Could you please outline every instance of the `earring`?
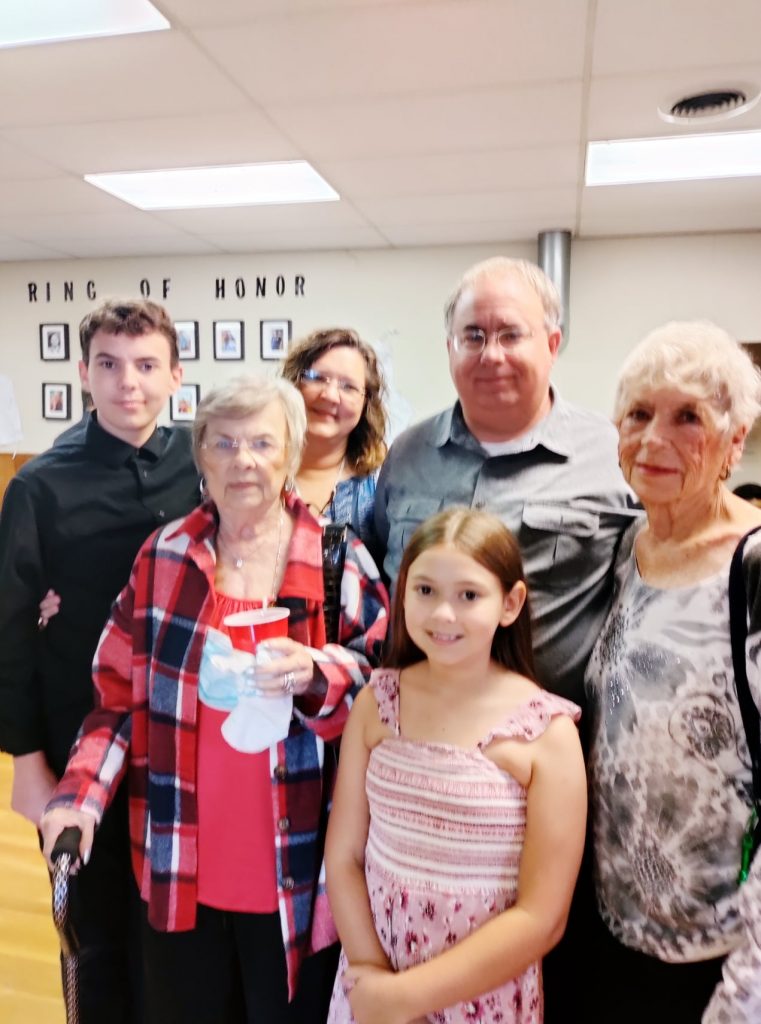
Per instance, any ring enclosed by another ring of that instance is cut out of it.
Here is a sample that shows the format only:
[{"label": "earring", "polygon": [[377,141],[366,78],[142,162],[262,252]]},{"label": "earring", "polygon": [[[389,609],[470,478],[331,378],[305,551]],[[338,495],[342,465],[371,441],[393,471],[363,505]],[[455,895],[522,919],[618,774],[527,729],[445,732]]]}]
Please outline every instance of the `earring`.
[{"label": "earring", "polygon": [[292,476],[288,476],[285,480],[283,487],[284,493],[289,494],[294,490],[295,484],[294,478]]},{"label": "earring", "polygon": [[205,477],[201,476],[199,483],[199,490],[201,501],[204,502],[208,499],[209,495]]}]

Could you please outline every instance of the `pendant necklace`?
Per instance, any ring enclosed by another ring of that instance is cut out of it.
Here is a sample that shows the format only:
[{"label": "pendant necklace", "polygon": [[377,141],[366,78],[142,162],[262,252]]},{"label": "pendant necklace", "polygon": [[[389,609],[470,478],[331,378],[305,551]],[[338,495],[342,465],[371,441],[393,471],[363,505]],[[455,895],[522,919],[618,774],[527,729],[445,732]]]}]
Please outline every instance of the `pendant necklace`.
[{"label": "pendant necklace", "polygon": [[[280,568],[282,549],[282,545],[284,514],[284,507],[281,501],[280,507],[278,525],[278,535],[274,571],[270,590],[272,597],[268,597],[263,600],[263,607],[267,607],[272,599],[274,601],[276,594],[276,586]],[[243,557],[231,555],[230,558],[235,569],[240,571],[245,567],[246,561]]]},{"label": "pendant necklace", "polygon": [[339,466],[337,474],[332,488],[328,498],[321,509],[314,503],[307,503],[308,506],[317,516],[325,514],[326,510],[331,506],[334,501],[337,488],[343,473],[346,461],[345,454]]}]

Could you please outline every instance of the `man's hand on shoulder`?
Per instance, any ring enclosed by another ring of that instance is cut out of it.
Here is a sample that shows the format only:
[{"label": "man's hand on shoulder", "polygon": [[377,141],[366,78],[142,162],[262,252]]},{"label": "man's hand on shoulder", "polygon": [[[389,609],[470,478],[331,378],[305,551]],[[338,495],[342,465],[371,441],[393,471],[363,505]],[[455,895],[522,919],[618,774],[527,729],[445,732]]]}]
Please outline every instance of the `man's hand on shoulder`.
[{"label": "man's hand on shoulder", "polygon": [[37,751],[32,753],[14,757],[13,766],[13,781],[11,797],[11,808],[27,819],[37,828],[45,808],[51,797],[58,781],[50,768],[42,751]]}]

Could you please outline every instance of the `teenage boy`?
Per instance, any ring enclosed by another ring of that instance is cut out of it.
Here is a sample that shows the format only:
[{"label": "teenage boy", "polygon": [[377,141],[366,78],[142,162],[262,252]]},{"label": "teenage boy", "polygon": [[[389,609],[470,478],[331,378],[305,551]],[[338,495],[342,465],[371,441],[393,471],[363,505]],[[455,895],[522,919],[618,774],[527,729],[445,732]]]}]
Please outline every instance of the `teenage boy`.
[{"label": "teenage boy", "polygon": [[[25,465],[8,485],[0,516],[0,747],[14,756],[12,807],[36,826],[58,778],[62,775],[72,743],[84,717],[94,707],[91,668],[94,652],[113,600],[125,584],[138,549],[153,530],[186,513],[199,501],[199,483],[186,430],[157,427],[157,417],[181,382],[176,332],[165,309],[149,301],[105,301],[80,324],[82,358],[78,366],[82,386],[92,393],[95,408],[85,428]],[[100,828],[90,864],[71,883],[71,913],[80,943],[80,1021],[84,1024],[116,1024],[142,1020],[139,995],[139,955],[130,936],[134,894],[129,861],[126,798],[119,794]],[[61,597],[60,609],[41,630],[38,605],[49,587]]]}]

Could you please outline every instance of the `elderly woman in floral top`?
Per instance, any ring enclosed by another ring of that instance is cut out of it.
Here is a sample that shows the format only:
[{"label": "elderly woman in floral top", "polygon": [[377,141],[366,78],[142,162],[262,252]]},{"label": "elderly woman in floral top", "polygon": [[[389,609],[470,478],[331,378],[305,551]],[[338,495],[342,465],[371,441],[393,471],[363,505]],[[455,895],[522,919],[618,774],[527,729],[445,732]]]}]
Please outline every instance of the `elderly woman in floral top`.
[{"label": "elderly woman in floral top", "polygon": [[[340,736],[353,697],[378,660],[387,625],[388,599],[371,558],[359,540],[350,537],[343,568],[339,643],[326,644],[321,527],[292,490],[307,423],[299,391],[286,381],[250,376],[213,390],[200,404],[194,426],[194,447],[209,499],[189,516],[156,532],[142,548],[99,643],[93,668],[99,706],[87,719],[42,824],[46,856],[62,828],[73,823],[82,829],[81,858],[86,864],[95,829],[122,776],[128,772],[133,866],[142,904],[146,1008],[149,1021],[214,1024],[319,1020],[319,1010],[297,998],[299,972],[304,956],[336,939],[319,876],[325,801],[323,766],[331,761],[325,745]],[[289,610],[288,635],[266,641],[268,660],[239,648],[230,616],[275,604]]]},{"label": "elderly woman in floral top", "polygon": [[[744,535],[761,525],[761,511],[730,493],[725,484],[761,405],[761,382],[749,357],[729,335],[710,323],[672,323],[653,332],[631,353],[620,374],[615,407],[622,472],[644,505],[646,518],[624,534],[617,560],[614,604],[589,662],[586,681],[593,727],[589,771],[598,905],[607,935],[601,953],[591,960],[589,985],[601,999],[597,1020],[654,1024],[737,1024],[761,1021],[761,856],[755,858],[747,881],[738,888],[742,841],[751,815],[753,789],[749,753],[735,685],[730,638],[728,575],[732,556]],[[746,542],[742,566],[748,605],[747,675],[754,702],[761,709],[761,537],[760,532]]]}]

